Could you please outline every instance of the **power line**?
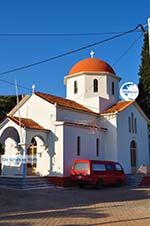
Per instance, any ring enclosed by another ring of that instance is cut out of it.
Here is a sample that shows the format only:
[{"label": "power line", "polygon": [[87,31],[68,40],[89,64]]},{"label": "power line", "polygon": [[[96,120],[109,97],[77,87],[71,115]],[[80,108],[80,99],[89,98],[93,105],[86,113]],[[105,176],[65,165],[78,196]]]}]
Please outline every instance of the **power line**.
[{"label": "power line", "polygon": [[[76,36],[94,36],[105,35],[109,35],[120,34],[124,32],[125,31],[108,31],[106,32],[95,32],[79,33],[0,33],[0,37],[59,37]],[[147,24],[143,25],[141,24],[137,25],[140,27],[137,27],[141,30],[143,30]]]},{"label": "power line", "polygon": [[[15,83],[11,82],[1,79],[0,78],[0,82],[3,82],[15,87]],[[21,88],[26,90],[31,91],[31,89],[27,87],[20,85],[17,84],[17,86]]]},{"label": "power line", "polygon": [[122,33],[121,31],[119,32],[99,32],[95,33],[97,32],[93,33],[92,32],[90,33],[0,33],[0,37],[62,37],[77,36],[91,36],[106,35],[118,34]]},{"label": "power line", "polygon": [[143,35],[144,34],[140,34],[140,36],[138,36],[138,38],[134,40],[128,48],[120,55],[112,65],[113,66],[118,63],[121,59],[123,57],[127,54],[127,53],[136,43]]},{"label": "power line", "polygon": [[72,50],[62,54],[54,56],[55,57],[48,58],[41,61],[36,62],[31,64],[25,65],[20,67],[5,71],[0,73],[0,76],[10,73],[25,69],[35,66],[51,61],[56,59],[61,58],[74,53],[87,49],[92,47],[103,43],[120,37],[126,35],[135,31],[140,28],[139,27],[138,25],[137,27],[128,31],[124,32],[120,34],[118,34],[100,41],[94,43],[81,47],[74,50]]}]

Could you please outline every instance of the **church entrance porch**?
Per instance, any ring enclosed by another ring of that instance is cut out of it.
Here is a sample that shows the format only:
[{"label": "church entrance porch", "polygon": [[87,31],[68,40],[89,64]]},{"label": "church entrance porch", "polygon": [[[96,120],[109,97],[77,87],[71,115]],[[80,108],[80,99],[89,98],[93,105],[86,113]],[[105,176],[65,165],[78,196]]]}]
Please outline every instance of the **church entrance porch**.
[{"label": "church entrance porch", "polygon": [[32,133],[29,132],[27,135],[26,154],[26,175],[29,176],[46,176],[49,174],[50,168],[50,156],[47,143],[47,136],[43,136],[39,134],[39,135]]},{"label": "church entrance porch", "polygon": [[33,139],[32,137],[31,144],[27,150],[27,156],[28,160],[27,165],[27,176],[34,176],[36,175],[37,159],[37,143],[34,137]]},{"label": "church entrance porch", "polygon": [[49,174],[50,170],[50,155],[48,149],[48,142],[47,135],[49,131],[45,131],[29,129],[22,128],[21,131],[19,127],[15,125],[14,127],[10,126],[3,130],[0,136],[0,141],[2,149],[1,156],[1,176],[8,177],[21,177],[34,176],[41,177],[46,176]]}]

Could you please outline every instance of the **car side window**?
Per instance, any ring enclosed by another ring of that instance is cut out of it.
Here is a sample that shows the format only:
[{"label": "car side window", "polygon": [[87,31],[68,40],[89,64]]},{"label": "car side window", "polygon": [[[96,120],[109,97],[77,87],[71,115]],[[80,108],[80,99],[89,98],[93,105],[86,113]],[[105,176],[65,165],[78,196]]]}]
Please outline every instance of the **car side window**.
[{"label": "car side window", "polygon": [[106,170],[109,171],[114,171],[115,169],[114,170],[114,165],[110,164],[106,164]]},{"label": "car side window", "polygon": [[123,170],[120,164],[115,164],[115,170],[118,171],[122,171]]},{"label": "car side window", "polygon": [[92,170],[95,172],[102,171],[106,171],[105,164],[100,164],[96,163],[94,164],[93,162],[92,166]]}]

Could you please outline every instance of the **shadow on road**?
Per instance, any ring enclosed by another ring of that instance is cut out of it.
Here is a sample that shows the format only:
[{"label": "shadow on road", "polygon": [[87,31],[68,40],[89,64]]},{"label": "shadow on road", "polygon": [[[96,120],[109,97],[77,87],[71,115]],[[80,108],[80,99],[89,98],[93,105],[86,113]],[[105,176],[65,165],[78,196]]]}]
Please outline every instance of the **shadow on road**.
[{"label": "shadow on road", "polygon": [[[30,225],[30,222],[24,220],[27,219],[32,219],[59,218],[86,218],[87,216],[91,219],[100,219],[105,218],[110,216],[109,212],[104,210],[111,208],[111,209],[116,208],[122,207],[124,201],[132,201],[148,199],[150,198],[150,189],[136,189],[129,187],[125,187],[119,188],[109,187],[101,190],[89,189],[80,189],[76,188],[68,189],[53,189],[31,190],[27,191],[7,189],[0,189],[0,225],[9,226],[20,225],[20,221],[22,226]],[[118,222],[113,221],[100,224],[90,224],[90,223],[86,225],[105,225]],[[107,209],[104,204],[108,203]],[[80,224],[75,224],[76,226],[80,226]],[[64,224],[60,225],[63,226]]]}]

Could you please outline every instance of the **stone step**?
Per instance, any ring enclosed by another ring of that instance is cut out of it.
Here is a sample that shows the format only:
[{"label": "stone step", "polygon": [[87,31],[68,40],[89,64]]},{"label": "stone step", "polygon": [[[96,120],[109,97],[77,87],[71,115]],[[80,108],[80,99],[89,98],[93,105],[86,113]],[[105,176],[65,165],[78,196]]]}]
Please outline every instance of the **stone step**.
[{"label": "stone step", "polygon": [[49,180],[45,177],[28,177],[24,178],[20,177],[0,177],[0,186],[4,186],[21,189],[28,188],[35,188],[39,187],[37,188],[48,187],[53,187],[54,185],[48,181]]},{"label": "stone step", "polygon": [[127,174],[126,177],[126,184],[132,186],[138,186],[141,182],[143,178],[143,174]]},{"label": "stone step", "polygon": [[145,186],[150,185],[150,175],[138,174],[129,174],[127,175],[126,176],[126,183],[127,185],[136,186]]}]

